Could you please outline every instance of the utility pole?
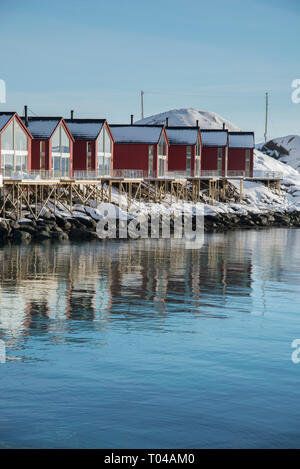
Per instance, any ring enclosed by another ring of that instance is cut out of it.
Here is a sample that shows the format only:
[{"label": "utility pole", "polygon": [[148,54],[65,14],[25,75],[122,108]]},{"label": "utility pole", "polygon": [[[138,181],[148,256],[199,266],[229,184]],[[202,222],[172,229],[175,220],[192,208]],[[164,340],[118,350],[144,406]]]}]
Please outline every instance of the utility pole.
[{"label": "utility pole", "polygon": [[266,106],[265,113],[265,134],[264,132],[265,143],[267,142],[268,132],[268,92],[266,92],[265,99],[266,100],[265,105]]},{"label": "utility pole", "polygon": [[141,90],[141,119],[144,119],[144,92],[145,91]]}]

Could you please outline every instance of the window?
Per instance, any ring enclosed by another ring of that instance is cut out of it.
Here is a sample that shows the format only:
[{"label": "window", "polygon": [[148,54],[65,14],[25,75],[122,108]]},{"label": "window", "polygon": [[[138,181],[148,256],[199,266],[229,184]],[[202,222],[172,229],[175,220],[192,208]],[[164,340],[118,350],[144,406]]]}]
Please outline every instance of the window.
[{"label": "window", "polygon": [[41,141],[40,144],[40,168],[41,170],[45,170],[46,169],[45,152],[46,143],[45,141]]},{"label": "window", "polygon": [[190,175],[191,171],[191,146],[187,146],[186,149],[186,170],[188,175]]},{"label": "window", "polygon": [[16,119],[14,119],[3,132],[1,136],[1,166],[2,172],[6,177],[10,177],[14,172],[23,171],[27,171],[28,151],[28,138],[26,132],[22,128]]},{"label": "window", "polygon": [[196,149],[195,158],[194,173],[194,177],[199,177],[200,175],[200,167],[201,149],[201,145],[199,135],[197,138]]},{"label": "window", "polygon": [[197,157],[196,156],[195,163],[194,176],[197,177],[201,176],[200,175],[200,159]]},{"label": "window", "polygon": [[158,177],[162,177],[165,176],[166,172],[167,156],[167,143],[164,135],[162,132],[162,134],[159,141],[158,150]]},{"label": "window", "polygon": [[251,150],[247,149],[245,151],[245,172],[246,174],[244,175],[249,176],[250,174],[250,151]]},{"label": "window", "polygon": [[218,154],[217,169],[219,173],[219,175],[221,174],[222,170],[222,157],[223,153],[222,148],[218,148]]},{"label": "window", "polygon": [[13,151],[14,149],[14,136],[13,138],[14,130],[14,122],[12,121],[2,134],[1,139],[1,147],[2,151],[4,150]]},{"label": "window", "polygon": [[15,143],[14,145],[14,149],[18,151],[27,151],[28,147],[27,148],[28,140],[27,135],[16,120],[14,122],[14,139]]},{"label": "window", "polygon": [[110,136],[105,127],[104,127],[101,132],[98,138],[97,147],[97,169],[100,176],[111,176],[111,157],[112,145]]},{"label": "window", "polygon": [[86,157],[86,169],[87,171],[91,171],[92,169],[92,142],[88,141],[90,142],[87,142],[87,146],[86,151],[87,152]]},{"label": "window", "polygon": [[153,161],[154,149],[153,145],[149,145],[148,148],[148,173],[149,177],[153,177]]},{"label": "window", "polygon": [[51,140],[52,152],[52,169],[54,172],[54,176],[63,177],[68,177],[70,168],[70,140],[65,130],[61,124],[56,130]]},{"label": "window", "polygon": [[196,157],[200,157],[201,153],[201,146],[199,136],[197,137],[196,150]]}]

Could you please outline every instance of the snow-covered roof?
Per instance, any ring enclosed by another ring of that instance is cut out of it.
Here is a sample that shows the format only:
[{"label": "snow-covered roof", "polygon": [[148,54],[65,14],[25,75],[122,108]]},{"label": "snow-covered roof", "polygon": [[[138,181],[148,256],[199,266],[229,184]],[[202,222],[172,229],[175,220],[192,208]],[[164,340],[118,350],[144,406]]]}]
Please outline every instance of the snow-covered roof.
[{"label": "snow-covered roof", "polygon": [[209,129],[202,130],[201,128],[200,133],[201,131],[202,144],[204,147],[207,146],[216,146],[220,147],[228,145],[227,144],[227,136],[228,134],[226,130],[207,130]]},{"label": "snow-covered roof", "polygon": [[2,130],[11,118],[15,113],[16,112],[0,112],[0,131]]},{"label": "snow-covered roof", "polygon": [[158,143],[163,127],[163,126],[134,125],[110,125],[110,128],[115,141],[115,143],[139,143],[154,144]]},{"label": "snow-covered roof", "polygon": [[105,119],[65,119],[68,127],[75,140],[95,140],[98,136],[105,122]]},{"label": "snow-covered roof", "polygon": [[198,133],[198,128],[188,127],[171,127],[173,128],[167,127],[166,130],[170,145],[196,145],[197,141]]},{"label": "snow-covered roof", "polygon": [[[60,117],[31,117],[31,115],[28,119],[28,129],[35,139],[47,139],[51,138],[52,134],[62,118]],[[23,123],[25,123],[25,119],[23,116],[22,119]]]},{"label": "snow-covered roof", "polygon": [[255,146],[254,137],[254,133],[252,132],[229,132],[229,148],[252,148],[252,150]]}]

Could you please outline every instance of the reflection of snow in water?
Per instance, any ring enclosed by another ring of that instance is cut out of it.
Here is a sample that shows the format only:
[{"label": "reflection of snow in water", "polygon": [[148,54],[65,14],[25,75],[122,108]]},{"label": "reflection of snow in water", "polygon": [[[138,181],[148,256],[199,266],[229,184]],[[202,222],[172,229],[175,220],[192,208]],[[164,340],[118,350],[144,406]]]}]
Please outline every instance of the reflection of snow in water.
[{"label": "reflection of snow in water", "polygon": [[122,273],[121,277],[121,281],[122,291],[126,292],[126,296],[134,295],[135,296],[136,295],[136,291],[141,289],[143,280],[142,275],[142,268],[140,267],[134,267],[134,271],[132,272],[126,272]]},{"label": "reflection of snow in water", "polygon": [[56,287],[49,290],[47,297],[48,299],[48,303],[49,311],[48,315],[51,320],[65,320],[67,311],[67,297],[68,285],[64,282],[60,282],[57,284],[56,282]]},{"label": "reflection of snow in water", "polygon": [[111,295],[109,282],[109,278],[104,278],[99,280],[95,297],[94,301],[95,313],[94,317],[96,321],[101,321],[106,320],[108,311],[109,311],[111,304]]},{"label": "reflection of snow in water", "polygon": [[17,336],[23,333],[26,328],[26,309],[27,307],[26,300],[22,294],[14,292],[10,293],[1,290],[0,309],[0,329],[4,331],[9,335],[13,337]]}]

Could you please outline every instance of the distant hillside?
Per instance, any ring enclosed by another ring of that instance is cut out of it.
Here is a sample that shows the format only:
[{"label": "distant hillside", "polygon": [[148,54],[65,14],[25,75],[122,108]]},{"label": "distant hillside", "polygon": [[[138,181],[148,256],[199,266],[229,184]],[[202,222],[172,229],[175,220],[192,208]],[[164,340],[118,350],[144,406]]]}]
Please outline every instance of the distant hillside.
[{"label": "distant hillside", "polygon": [[223,123],[225,123],[226,128],[232,131],[236,131],[240,130],[239,128],[226,119],[219,115],[213,112],[207,111],[201,111],[191,108],[189,109],[176,109],[172,110],[159,114],[153,115],[142,120],[135,122],[137,124],[144,124],[148,125],[159,124],[166,124],[166,118],[170,119],[169,120],[169,126],[195,126],[198,119],[200,128],[218,128],[222,129]]},{"label": "distant hillside", "polygon": [[276,138],[271,140],[266,143],[263,143],[256,145],[256,148],[264,153],[269,155],[278,160],[291,166],[295,169],[299,171],[300,169],[300,136],[296,135],[288,135],[288,136]]}]

